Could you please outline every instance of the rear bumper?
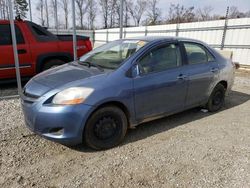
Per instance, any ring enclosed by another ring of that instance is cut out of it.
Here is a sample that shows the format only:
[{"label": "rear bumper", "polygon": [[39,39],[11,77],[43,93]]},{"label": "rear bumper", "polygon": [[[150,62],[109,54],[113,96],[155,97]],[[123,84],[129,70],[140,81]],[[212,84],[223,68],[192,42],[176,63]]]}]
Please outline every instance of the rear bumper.
[{"label": "rear bumper", "polygon": [[24,115],[26,124],[29,129],[33,132],[49,140],[54,141],[60,143],[64,145],[76,145],[82,143],[82,138],[83,134],[84,126],[90,113],[91,113],[92,107],[87,105],[82,104],[78,105],[70,106],[53,106],[39,105],[34,103],[32,104],[27,104],[22,99],[22,108]]}]

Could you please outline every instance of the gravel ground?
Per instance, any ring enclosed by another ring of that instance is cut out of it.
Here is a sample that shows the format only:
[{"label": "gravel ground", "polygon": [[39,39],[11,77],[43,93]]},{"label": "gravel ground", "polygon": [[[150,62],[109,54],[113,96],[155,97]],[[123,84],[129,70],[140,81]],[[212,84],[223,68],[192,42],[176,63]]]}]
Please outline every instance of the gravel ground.
[{"label": "gravel ground", "polygon": [[[17,85],[16,81],[13,81],[9,83],[1,83],[0,81],[0,101],[3,98],[7,97],[12,96],[18,95]],[[27,82],[27,80],[22,80],[22,88]]]},{"label": "gravel ground", "polygon": [[10,86],[2,86],[1,84],[0,93],[0,97],[3,97],[16,95],[18,94],[17,87],[15,84],[11,84]]},{"label": "gravel ground", "polygon": [[204,113],[197,109],[190,110],[162,119],[141,125],[134,129],[129,131],[124,142],[118,147],[104,151],[94,151],[82,146],[70,148],[45,140],[33,134],[25,127],[18,99],[0,101],[0,183],[0,187],[118,187],[216,187],[250,187],[250,79],[250,72],[246,73],[238,73],[232,93],[227,97],[224,109],[217,113]]}]

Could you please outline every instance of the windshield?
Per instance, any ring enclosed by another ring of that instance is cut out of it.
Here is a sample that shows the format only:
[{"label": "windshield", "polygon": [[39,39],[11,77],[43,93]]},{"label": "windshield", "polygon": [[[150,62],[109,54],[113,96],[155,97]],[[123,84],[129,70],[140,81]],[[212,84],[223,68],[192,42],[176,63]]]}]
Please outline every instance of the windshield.
[{"label": "windshield", "polygon": [[117,41],[111,42],[100,47],[95,49],[87,54],[81,57],[80,60],[82,62],[87,62],[98,65],[99,66],[103,68],[110,69],[115,69],[119,67],[124,60],[128,58],[141,48],[147,43],[146,41],[138,40],[119,40]]}]

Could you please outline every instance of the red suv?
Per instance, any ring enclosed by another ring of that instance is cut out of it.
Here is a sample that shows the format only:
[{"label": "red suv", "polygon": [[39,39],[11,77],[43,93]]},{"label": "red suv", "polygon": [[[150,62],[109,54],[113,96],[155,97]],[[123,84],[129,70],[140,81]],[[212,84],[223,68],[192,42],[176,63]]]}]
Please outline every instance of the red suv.
[{"label": "red suv", "polygon": [[[20,67],[21,77],[30,77],[44,70],[46,70],[52,67],[66,63],[73,60],[73,43],[71,35],[55,35],[50,32],[46,29],[32,22],[19,20],[15,20],[15,25],[17,41],[17,45]],[[0,80],[7,80],[15,78],[15,66],[13,52],[11,35],[10,26],[10,22],[6,20],[0,20]],[[92,50],[92,45],[89,37],[81,36],[77,36],[77,53],[78,57],[79,57]]]}]

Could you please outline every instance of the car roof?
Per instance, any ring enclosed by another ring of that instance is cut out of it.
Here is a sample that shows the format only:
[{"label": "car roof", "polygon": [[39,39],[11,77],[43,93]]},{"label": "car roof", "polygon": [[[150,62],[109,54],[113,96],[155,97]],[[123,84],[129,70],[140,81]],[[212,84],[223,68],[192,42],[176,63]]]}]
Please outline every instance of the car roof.
[{"label": "car roof", "polygon": [[185,41],[199,43],[206,45],[208,45],[199,40],[188,38],[181,37],[167,36],[144,36],[140,37],[135,37],[123,39],[124,40],[139,40],[151,42],[155,41],[159,41],[163,40],[168,41]]}]

